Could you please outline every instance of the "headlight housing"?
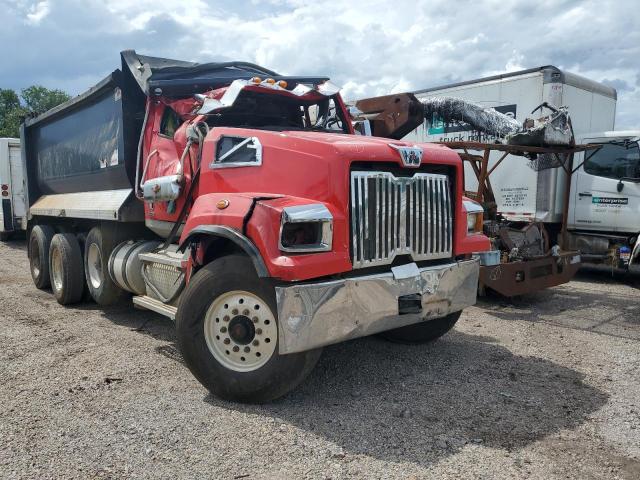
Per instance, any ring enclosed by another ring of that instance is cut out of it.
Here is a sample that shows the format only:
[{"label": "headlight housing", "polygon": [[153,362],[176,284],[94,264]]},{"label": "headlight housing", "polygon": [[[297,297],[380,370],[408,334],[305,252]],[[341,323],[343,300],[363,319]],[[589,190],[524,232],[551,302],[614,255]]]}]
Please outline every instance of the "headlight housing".
[{"label": "headlight housing", "polygon": [[332,247],[333,223],[333,217],[324,204],[312,204],[287,207],[282,210],[279,249],[284,252],[299,253],[306,253],[331,251]]},{"label": "headlight housing", "polygon": [[478,233],[482,233],[483,223],[483,215],[484,211],[482,206],[479,204],[470,200],[464,200],[463,204],[466,211],[467,219],[467,235]]}]

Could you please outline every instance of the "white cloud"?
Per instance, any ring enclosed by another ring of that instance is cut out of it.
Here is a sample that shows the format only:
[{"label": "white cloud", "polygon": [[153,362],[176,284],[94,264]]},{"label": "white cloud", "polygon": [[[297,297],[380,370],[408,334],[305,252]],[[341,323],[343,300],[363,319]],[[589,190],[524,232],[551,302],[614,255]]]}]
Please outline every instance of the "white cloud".
[{"label": "white cloud", "polygon": [[38,25],[49,13],[50,9],[49,0],[44,0],[46,1],[41,1],[31,6],[26,16],[27,23],[33,25]]},{"label": "white cloud", "polygon": [[[444,0],[395,1],[353,0],[344,3],[325,0],[216,1],[192,0],[60,0],[38,3],[19,0],[8,5],[10,25],[0,31],[0,42],[14,46],[0,65],[0,79],[10,87],[22,87],[47,80],[49,86],[77,86],[79,77],[97,80],[118,66],[118,51],[130,47],[147,54],[202,61],[235,59],[253,61],[285,74],[327,74],[344,87],[347,98],[423,88],[524,68],[550,64],[623,88],[619,92],[617,128],[640,127],[640,86],[636,80],[640,75],[640,30],[633,14],[635,1],[606,1],[540,0],[534,3],[502,0],[448,2]],[[25,26],[30,14],[34,20]]]}]

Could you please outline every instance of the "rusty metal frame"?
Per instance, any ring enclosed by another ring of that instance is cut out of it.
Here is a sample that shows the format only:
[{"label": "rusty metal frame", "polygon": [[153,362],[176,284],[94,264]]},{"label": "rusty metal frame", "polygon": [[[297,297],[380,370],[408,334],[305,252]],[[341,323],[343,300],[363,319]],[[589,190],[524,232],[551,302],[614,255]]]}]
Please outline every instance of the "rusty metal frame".
[{"label": "rusty metal frame", "polygon": [[[561,249],[567,244],[567,224],[571,177],[584,161],[577,166],[573,165],[574,153],[600,149],[599,145],[589,144],[566,147],[541,147],[495,144],[466,141],[456,141],[454,142],[439,142],[453,149],[457,150],[462,160],[470,164],[478,181],[478,188],[476,192],[464,192],[492,211],[497,207],[493,190],[490,180],[491,174],[501,165],[505,164],[504,160],[510,155],[529,157],[533,154],[551,154],[567,175],[564,194],[563,218],[559,241]],[[507,297],[529,293],[566,283],[574,276],[580,266],[578,251],[565,251],[555,257],[550,255],[540,258],[509,262],[493,266],[480,266],[479,291],[484,291],[487,287]],[[497,162],[489,169],[489,159],[492,151],[503,152]],[[549,242],[547,232],[543,229],[547,246]],[[578,261],[573,261],[577,255]]]},{"label": "rusty metal frame", "polygon": [[481,266],[479,277],[479,291],[483,291],[488,287],[504,296],[509,297],[526,294],[566,283],[574,276],[580,266],[579,252],[564,252],[557,257],[551,256],[531,260],[503,263],[493,266]]},{"label": "rusty metal frame", "polygon": [[[567,175],[564,194],[563,216],[561,232],[561,247],[567,243],[567,224],[571,177],[588,157],[574,168],[573,161],[574,153],[594,150],[589,157],[602,146],[595,144],[574,145],[567,147],[544,147],[496,144],[468,141],[449,141],[440,143],[458,151],[462,160],[470,164],[478,181],[478,190],[474,192],[466,191],[467,194],[491,210],[497,206],[490,180],[491,175],[503,162],[508,155],[512,155],[525,157],[534,154],[549,154],[553,155]],[[489,158],[492,151],[504,152],[495,164],[489,169]],[[478,150],[482,155],[469,152]]]}]

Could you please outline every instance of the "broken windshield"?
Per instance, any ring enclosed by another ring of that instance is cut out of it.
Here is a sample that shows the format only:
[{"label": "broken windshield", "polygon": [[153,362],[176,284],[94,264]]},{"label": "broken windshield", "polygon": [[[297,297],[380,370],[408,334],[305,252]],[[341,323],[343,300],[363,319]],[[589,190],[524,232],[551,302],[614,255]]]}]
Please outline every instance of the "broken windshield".
[{"label": "broken windshield", "polygon": [[259,92],[246,90],[241,92],[232,105],[207,115],[207,123],[212,127],[222,126],[274,130],[301,130],[320,131],[338,133],[349,133],[348,124],[344,117],[336,96],[310,99],[276,94],[269,92]]}]

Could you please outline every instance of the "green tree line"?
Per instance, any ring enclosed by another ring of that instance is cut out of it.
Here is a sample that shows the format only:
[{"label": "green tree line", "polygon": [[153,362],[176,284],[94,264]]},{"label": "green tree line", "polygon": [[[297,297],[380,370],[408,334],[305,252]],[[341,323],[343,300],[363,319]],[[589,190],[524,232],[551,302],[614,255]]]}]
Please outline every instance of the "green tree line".
[{"label": "green tree line", "polygon": [[22,119],[27,116],[36,115],[43,113],[52,108],[70,99],[70,97],[66,92],[56,89],[48,89],[42,86],[35,85],[21,90],[19,95],[14,89],[4,89],[0,88],[0,137],[19,137],[19,129]]}]

